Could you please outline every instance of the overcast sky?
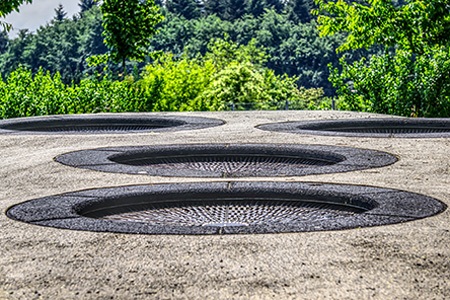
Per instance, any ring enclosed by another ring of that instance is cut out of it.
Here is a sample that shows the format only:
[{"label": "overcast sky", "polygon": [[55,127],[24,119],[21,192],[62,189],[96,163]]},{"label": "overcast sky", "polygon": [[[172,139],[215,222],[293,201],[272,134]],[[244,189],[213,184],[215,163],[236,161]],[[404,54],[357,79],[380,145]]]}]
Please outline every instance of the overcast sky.
[{"label": "overcast sky", "polygon": [[14,12],[7,16],[6,21],[12,24],[14,28],[13,32],[10,34],[14,35],[20,29],[28,29],[31,31],[35,31],[39,26],[44,25],[54,18],[55,14],[54,9],[60,4],[64,5],[64,9],[69,17],[79,12],[79,0],[33,0],[33,4],[24,5],[20,6],[20,13]]}]

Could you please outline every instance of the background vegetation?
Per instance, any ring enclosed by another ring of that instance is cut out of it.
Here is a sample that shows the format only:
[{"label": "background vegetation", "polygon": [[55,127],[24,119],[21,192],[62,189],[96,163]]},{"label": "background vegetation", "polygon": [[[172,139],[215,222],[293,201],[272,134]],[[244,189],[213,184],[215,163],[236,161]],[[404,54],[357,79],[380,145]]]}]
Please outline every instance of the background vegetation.
[{"label": "background vegetation", "polygon": [[[115,19],[114,5],[122,1],[106,0],[102,10],[94,0],[80,0],[80,13],[69,19],[61,6],[56,7],[54,20],[32,33],[22,29],[15,38],[9,38],[6,31],[0,32],[0,118],[49,114],[78,113],[108,111],[164,111],[246,109],[283,109],[287,102],[292,109],[331,109],[331,98],[335,97],[337,108],[411,116],[433,116],[448,117],[450,113],[450,7],[445,0],[422,1],[416,0],[395,1],[249,0],[169,0],[158,2],[159,10],[148,0],[141,8],[153,17],[142,27],[142,19],[124,31],[114,31],[120,22]],[[132,7],[127,18],[141,18],[146,15],[131,15]],[[117,39],[127,33],[134,32],[128,39]],[[129,47],[138,44],[130,38],[139,37],[139,47]],[[140,0],[131,0],[128,5],[139,5]],[[119,49],[137,50],[128,53]],[[7,13],[14,8],[7,7]]]}]

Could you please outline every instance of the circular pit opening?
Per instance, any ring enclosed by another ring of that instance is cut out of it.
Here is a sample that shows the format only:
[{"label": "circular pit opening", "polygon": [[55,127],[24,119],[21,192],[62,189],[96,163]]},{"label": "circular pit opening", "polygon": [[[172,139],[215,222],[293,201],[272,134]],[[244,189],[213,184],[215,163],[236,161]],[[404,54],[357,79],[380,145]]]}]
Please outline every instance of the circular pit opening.
[{"label": "circular pit opening", "polygon": [[212,182],[208,183],[189,183],[134,186],[88,190],[36,199],[13,206],[7,212],[7,216],[16,220],[37,225],[76,230],[144,234],[241,234],[298,232],[332,230],[338,230],[401,223],[431,216],[442,212],[446,207],[442,202],[426,196],[397,190],[374,187],[315,183],[257,182]]}]

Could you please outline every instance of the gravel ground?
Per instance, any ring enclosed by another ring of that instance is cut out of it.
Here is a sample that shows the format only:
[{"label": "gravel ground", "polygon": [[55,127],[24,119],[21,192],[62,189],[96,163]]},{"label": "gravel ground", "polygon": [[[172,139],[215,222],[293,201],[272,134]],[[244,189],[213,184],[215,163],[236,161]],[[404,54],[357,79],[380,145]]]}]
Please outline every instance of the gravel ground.
[{"label": "gravel ground", "polygon": [[[430,218],[394,225],[338,231],[247,235],[194,236],[166,235],[139,235],[75,231],[36,226],[11,220],[4,215],[9,206],[31,199],[85,189],[141,184],[212,181],[220,181],[225,179],[158,177],[107,173],[64,166],[52,160],[55,156],[72,151],[102,147],[198,143],[289,143],[345,146],[384,151],[396,155],[400,161],[387,167],[352,172],[298,177],[260,178],[259,180],[339,183],[390,188],[425,194],[450,205],[450,139],[354,138],[289,134],[258,130],[253,127],[263,123],[306,120],[387,117],[378,115],[346,112],[306,111],[254,111],[248,112],[202,113],[172,113],[166,115],[209,117],[226,120],[225,126],[197,130],[140,134],[92,135],[0,135],[0,209],[0,299],[448,299],[450,295],[450,210]],[[258,178],[240,178],[235,180],[254,181]]]}]

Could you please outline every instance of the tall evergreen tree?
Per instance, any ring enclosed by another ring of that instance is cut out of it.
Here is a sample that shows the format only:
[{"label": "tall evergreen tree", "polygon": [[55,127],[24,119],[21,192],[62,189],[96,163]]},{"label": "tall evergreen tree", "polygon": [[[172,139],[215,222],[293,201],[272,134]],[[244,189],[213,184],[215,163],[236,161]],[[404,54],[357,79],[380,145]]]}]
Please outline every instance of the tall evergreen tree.
[{"label": "tall evergreen tree", "polygon": [[263,0],[247,0],[247,12],[252,15],[256,17],[257,17],[263,14],[265,10],[265,4]]},{"label": "tall evergreen tree", "polygon": [[11,40],[8,45],[6,52],[0,56],[0,69],[3,75],[8,73],[19,67],[19,64],[30,68],[30,59],[27,54],[26,51],[27,46],[29,45],[33,38],[33,35],[29,33],[28,29],[20,29],[16,38]]},{"label": "tall evergreen tree", "polygon": [[204,0],[204,12],[206,15],[210,15],[214,14],[221,18],[222,18],[223,14],[224,11],[227,4],[227,0]]},{"label": "tall evergreen tree", "polygon": [[55,13],[54,19],[52,19],[56,22],[60,22],[64,20],[66,18],[67,14],[64,10],[64,8],[62,4],[59,4],[57,8],[54,9]]},{"label": "tall evergreen tree", "polygon": [[315,7],[314,0],[289,0],[286,5],[286,6],[285,10],[288,16],[288,19],[296,23],[305,23],[309,22],[314,18],[311,14],[311,10]]},{"label": "tall evergreen tree", "polygon": [[179,15],[189,20],[191,19],[195,19],[200,17],[202,13],[202,3],[198,0],[167,0],[166,3],[166,7],[168,11],[173,13],[174,14]]},{"label": "tall evergreen tree", "polygon": [[89,10],[93,7],[97,5],[99,3],[95,0],[80,0],[80,3],[78,5],[80,8],[80,12],[83,13]]},{"label": "tall evergreen tree", "polygon": [[277,0],[262,0],[264,3],[265,8],[274,10],[275,12],[280,13],[283,11],[284,6],[282,2],[283,1]]},{"label": "tall evergreen tree", "polygon": [[205,0],[204,5],[204,10],[206,15],[210,15],[214,14],[218,16],[221,20],[232,21],[238,19],[245,15],[248,11],[248,2],[244,0]]},{"label": "tall evergreen tree", "polygon": [[4,53],[7,49],[9,42],[9,40],[8,35],[6,31],[0,31],[0,54]]},{"label": "tall evergreen tree", "polygon": [[224,8],[222,19],[226,20],[231,21],[238,19],[245,15],[247,11],[247,5],[245,1],[241,0],[227,0],[226,3],[225,10]]}]

